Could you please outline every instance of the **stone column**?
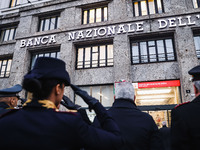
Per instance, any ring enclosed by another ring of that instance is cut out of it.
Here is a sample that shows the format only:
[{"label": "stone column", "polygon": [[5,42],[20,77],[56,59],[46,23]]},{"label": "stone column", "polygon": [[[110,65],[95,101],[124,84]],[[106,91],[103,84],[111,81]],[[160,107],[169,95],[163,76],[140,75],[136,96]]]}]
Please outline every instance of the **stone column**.
[{"label": "stone column", "polygon": [[114,77],[114,81],[122,79],[127,79],[125,80],[131,81],[130,70],[131,63],[130,54],[130,44],[128,36],[126,34],[123,34],[115,36],[113,44],[114,48]]},{"label": "stone column", "polygon": [[[183,102],[190,101],[194,98],[191,94],[195,93],[194,92],[193,89],[193,85],[190,79],[191,79],[191,77],[188,73],[189,70],[195,66],[199,64],[196,54],[193,35],[191,28],[187,27],[183,27],[185,28],[176,28],[175,39],[177,39],[176,44],[176,49],[179,67],[181,84],[181,88],[182,100]],[[190,90],[192,92],[188,93],[186,92],[186,90]]]}]

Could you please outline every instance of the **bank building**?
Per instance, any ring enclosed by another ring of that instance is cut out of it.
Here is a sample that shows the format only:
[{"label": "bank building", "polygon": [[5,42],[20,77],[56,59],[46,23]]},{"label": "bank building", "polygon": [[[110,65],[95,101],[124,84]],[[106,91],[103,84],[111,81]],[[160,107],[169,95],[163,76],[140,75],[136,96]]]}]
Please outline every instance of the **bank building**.
[{"label": "bank building", "polygon": [[[72,83],[77,85],[99,100],[107,109],[111,106],[114,100],[113,90],[114,88],[114,82],[124,79],[133,83],[135,89],[136,103],[139,109],[152,115],[157,125],[160,127],[162,121],[167,121],[167,125],[170,126],[171,118],[171,109],[178,104],[184,102],[194,99],[194,93],[191,78],[188,73],[191,68],[199,64],[200,52],[200,0],[0,0],[0,88],[10,87],[16,84],[21,84],[23,77],[32,67],[37,57],[54,57],[59,58],[66,62],[66,68],[70,75]],[[64,93],[84,108],[88,106],[78,97],[74,95],[73,91],[67,86]],[[87,111],[91,120],[95,113]],[[25,97],[25,92],[21,92],[21,97]]]}]

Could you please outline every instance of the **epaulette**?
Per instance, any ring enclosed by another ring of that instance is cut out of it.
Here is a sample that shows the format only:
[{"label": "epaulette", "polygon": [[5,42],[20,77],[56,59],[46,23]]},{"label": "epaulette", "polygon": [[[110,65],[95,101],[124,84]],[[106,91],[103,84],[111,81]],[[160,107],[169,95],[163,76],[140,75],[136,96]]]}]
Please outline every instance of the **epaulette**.
[{"label": "epaulette", "polygon": [[182,105],[190,103],[190,101],[186,102],[179,104],[175,106],[175,110],[177,107],[183,106]]},{"label": "epaulette", "polygon": [[76,115],[78,111],[76,110],[71,110],[61,111],[55,110],[56,112],[66,114],[71,114]]}]

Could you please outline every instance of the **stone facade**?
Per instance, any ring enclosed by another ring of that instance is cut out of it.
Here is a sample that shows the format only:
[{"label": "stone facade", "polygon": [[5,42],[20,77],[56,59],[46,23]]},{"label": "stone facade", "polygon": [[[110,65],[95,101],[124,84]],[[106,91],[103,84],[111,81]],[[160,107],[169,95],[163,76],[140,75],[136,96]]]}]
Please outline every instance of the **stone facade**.
[{"label": "stone facade", "polygon": [[[8,87],[15,84],[21,83],[23,75],[30,69],[30,64],[31,52],[45,49],[49,47],[60,47],[60,58],[66,62],[67,69],[71,77],[72,84],[80,85],[90,85],[113,84],[114,81],[121,79],[125,79],[134,82],[151,81],[172,80],[177,79],[181,81],[181,97],[183,102],[188,101],[192,99],[193,87],[188,74],[188,70],[199,64],[196,53],[193,36],[193,31],[198,29],[200,26],[200,8],[193,9],[192,0],[163,0],[163,2],[165,13],[159,14],[155,14],[137,17],[133,17],[133,7],[132,0],[57,0],[36,4],[32,4],[19,8],[18,12],[8,14],[0,16],[0,27],[15,23],[18,24],[15,40],[4,42],[0,44],[0,56],[12,55],[13,61],[9,78],[0,78],[1,83],[0,88]],[[131,63],[131,50],[130,41],[132,38],[143,37],[154,37],[154,35],[159,35],[163,36],[169,33],[173,34],[177,60],[171,62],[153,63],[133,65]],[[86,43],[103,41],[106,40],[112,40],[114,49],[114,63],[113,67],[96,68],[75,70],[76,53],[76,45],[80,43]],[[82,25],[82,8],[92,5],[100,5],[102,4],[108,4],[108,20],[109,21]],[[60,26],[58,29],[40,32],[37,32],[38,22],[38,16],[48,14],[54,12],[60,12]],[[29,44],[23,47],[21,44],[22,39],[27,41],[30,39],[34,40],[35,38],[48,36],[49,37],[55,34],[56,42],[46,42],[37,45]],[[70,38],[70,34],[76,31],[76,35],[82,30],[84,34],[89,30],[93,30],[99,29],[100,36],[85,37],[79,36],[80,37]],[[116,32],[113,34],[102,33],[115,25]],[[68,88],[66,91],[70,97],[74,97],[72,91]],[[186,92],[186,90],[191,90],[191,94]],[[129,24],[132,24],[130,29]]]}]

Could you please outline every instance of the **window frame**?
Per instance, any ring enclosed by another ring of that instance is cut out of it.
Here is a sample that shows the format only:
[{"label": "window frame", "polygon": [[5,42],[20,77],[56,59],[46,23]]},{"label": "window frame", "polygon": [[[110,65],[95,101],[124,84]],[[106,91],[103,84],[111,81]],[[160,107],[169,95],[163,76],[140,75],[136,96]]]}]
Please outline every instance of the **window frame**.
[{"label": "window frame", "polygon": [[[131,51],[131,64],[133,65],[148,64],[153,63],[157,63],[170,62],[177,61],[177,56],[176,52],[175,45],[174,37],[172,36],[163,36],[165,37],[161,37],[149,38],[151,37],[144,39],[138,38],[137,41],[135,37],[133,40],[132,38],[130,43]],[[148,43],[149,42],[151,41],[154,41],[155,45],[155,49],[156,61],[152,61],[151,63],[150,59]],[[162,40],[163,42],[164,50],[165,60],[163,61],[159,61],[158,55],[159,56],[158,50],[157,41],[159,41]],[[139,46],[141,42],[146,42],[147,48],[147,62],[142,62],[141,55],[141,51],[140,46]],[[168,52],[167,54],[166,40],[168,40],[171,39],[172,43],[173,52],[174,56],[174,59],[173,60],[169,60],[168,55],[167,57]],[[139,61],[138,63],[134,63],[133,56],[133,52],[132,45],[133,43],[137,43],[139,47],[138,48],[138,53]]]},{"label": "window frame", "polygon": [[[195,49],[196,56],[199,61],[200,59],[200,48],[197,50],[195,42],[195,39],[194,38],[197,37],[199,37],[200,39],[200,33],[198,33],[196,34],[195,32],[193,36]],[[199,39],[199,43],[200,45],[200,41]],[[199,52],[199,54],[198,54],[197,52]],[[199,55],[199,57],[197,56]]]},{"label": "window frame", "polygon": [[[200,1],[198,0],[192,0],[193,6],[195,9],[200,7]],[[195,7],[194,3],[196,3],[197,7]]]},{"label": "window frame", "polygon": [[[150,13],[149,0],[132,0],[133,10],[133,16],[136,17],[140,16],[144,16],[146,15],[142,15],[142,13],[141,4],[139,4],[141,1],[145,1],[147,8],[146,7],[147,11],[147,15],[153,15],[151,14]],[[154,0],[155,12],[154,14],[160,14],[162,14],[160,13],[159,13],[158,8],[158,4],[157,0]],[[137,2],[138,2],[138,13],[140,15],[136,16],[135,10],[135,6],[134,3]],[[159,0],[161,1],[162,13],[163,13],[165,13],[164,8],[163,0]]]},{"label": "window frame", "polygon": [[[37,32],[41,32],[53,30],[60,28],[58,26],[60,19],[60,13],[54,13],[56,14],[52,14],[48,16],[47,15],[43,16],[38,16],[38,22],[39,20],[38,24],[38,27]],[[55,25],[53,22],[54,26],[54,29],[51,29],[51,22],[52,24],[51,19],[54,18],[55,18]],[[45,26],[46,20],[49,20],[48,30],[45,30]],[[42,22],[42,20],[43,21],[43,25]],[[42,23],[42,27],[41,26]]]},{"label": "window frame", "polygon": [[[29,64],[30,69],[28,70],[32,69],[34,64],[32,64],[33,62],[34,57],[33,59],[34,55],[35,56],[35,60],[39,57],[37,56],[41,57],[39,55],[43,55],[42,57],[47,57],[47,56],[44,56],[44,55],[49,53],[49,54],[54,53],[56,53],[56,57],[52,57],[55,58],[59,58],[60,48],[56,47],[55,48],[44,50],[39,49],[41,50],[35,50],[37,51],[31,52],[30,66]],[[48,58],[49,57],[50,57],[49,55]]]},{"label": "window frame", "polygon": [[[15,40],[16,33],[17,27],[18,26],[12,26],[5,28],[1,28],[0,33],[0,42],[5,42]],[[9,32],[8,35],[7,39],[5,41],[5,35],[7,31]],[[11,35],[12,37],[12,39],[10,39],[11,30],[14,29],[13,35]]]},{"label": "window frame", "polygon": [[[10,0],[9,8],[12,8],[17,6],[18,4],[19,6],[19,0]],[[14,5],[11,4],[14,2]]]},{"label": "window frame", "polygon": [[[108,21],[108,5],[101,5],[99,6],[86,8],[82,8],[82,20],[81,24],[84,25],[89,24],[93,24],[88,22],[90,21],[90,10],[94,9],[94,22],[93,23],[98,23],[96,19],[97,18],[96,14],[96,10],[100,8],[101,8],[101,14],[100,18],[101,16],[101,21],[99,22],[104,22]],[[107,20],[104,20],[104,10],[105,6],[107,9]],[[84,22],[84,12],[87,11],[87,19],[85,24]]]},{"label": "window frame", "polygon": [[[110,45],[114,46],[113,44],[113,42],[104,42],[106,43],[102,43],[87,45],[77,45],[76,48],[76,61],[75,68],[76,70],[85,69],[100,68],[109,67],[113,67],[114,65],[114,47],[112,49],[112,55],[113,53],[112,61],[113,59],[112,63],[111,61],[112,65],[108,65],[109,61],[108,63],[108,45]],[[106,59],[105,60],[105,64],[104,66],[100,66],[100,46],[105,46],[105,55]],[[93,65],[92,61],[93,63],[92,54],[93,54],[92,49],[94,47],[98,47],[98,52],[97,67],[93,67],[92,65]],[[85,67],[85,50],[86,48],[90,48],[90,67]],[[82,68],[78,68],[78,53],[80,48],[84,49],[83,50],[83,59]]]},{"label": "window frame", "polygon": [[[4,57],[0,58],[1,63],[0,66],[0,78],[9,78],[10,76],[11,71],[12,63],[13,59],[12,56],[6,56],[8,57]],[[1,76],[2,72],[2,67],[5,66],[5,71],[3,77]],[[9,60],[11,60],[10,69],[10,70],[7,70],[8,66]],[[7,61],[6,64],[7,65],[3,65],[3,61]],[[9,74],[10,75],[6,76],[7,72]]]}]

